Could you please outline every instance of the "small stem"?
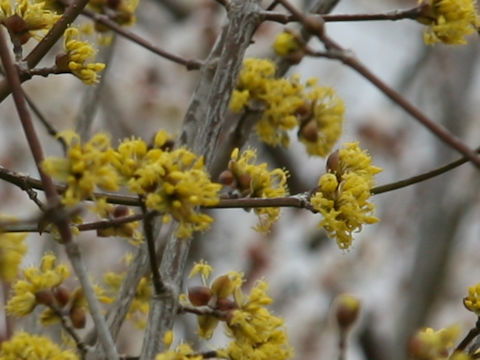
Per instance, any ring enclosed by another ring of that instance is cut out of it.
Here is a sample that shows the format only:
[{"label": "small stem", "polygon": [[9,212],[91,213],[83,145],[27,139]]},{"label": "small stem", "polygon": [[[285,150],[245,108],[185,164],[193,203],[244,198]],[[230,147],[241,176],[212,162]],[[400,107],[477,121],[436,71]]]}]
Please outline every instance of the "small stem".
[{"label": "small stem", "polygon": [[51,305],[50,308],[59,318],[62,326],[67,333],[72,337],[76,344],[77,348],[81,354],[82,355],[82,359],[84,358],[88,350],[87,346],[83,343],[80,337],[75,330],[69,320],[61,309],[54,305]]},{"label": "small stem", "polygon": [[465,337],[457,346],[453,352],[452,355],[458,352],[464,351],[469,344],[479,335],[480,335],[480,319],[477,319],[477,321],[475,325],[475,327],[471,328]]},{"label": "small stem", "polygon": [[96,13],[88,9],[83,9],[82,14],[104,25],[121,36],[126,38],[143,47],[162,57],[179,64],[185,66],[187,70],[198,70],[202,66],[202,62],[197,60],[190,59],[186,59],[177,55],[168,52],[153,45],[149,42],[141,37],[129,31],[124,29],[116,23],[108,18],[107,16]]},{"label": "small stem", "polygon": [[153,233],[153,222],[154,214],[148,212],[145,205],[143,201],[141,201],[141,207],[144,217],[143,225],[144,229],[145,237],[146,238],[149,257],[152,276],[152,280],[155,292],[157,295],[161,294],[165,291],[165,287],[161,278],[159,270],[159,265],[157,259],[155,247],[155,239]]}]

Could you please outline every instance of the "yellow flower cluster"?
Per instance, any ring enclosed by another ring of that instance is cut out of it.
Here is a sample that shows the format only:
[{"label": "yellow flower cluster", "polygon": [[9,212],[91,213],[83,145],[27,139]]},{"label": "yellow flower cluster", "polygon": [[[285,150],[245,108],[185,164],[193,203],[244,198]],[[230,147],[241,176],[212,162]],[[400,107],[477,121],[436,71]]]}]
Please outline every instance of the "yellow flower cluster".
[{"label": "yellow flower cluster", "polygon": [[42,169],[49,175],[67,184],[67,188],[63,194],[62,199],[63,204],[70,206],[76,204],[92,195],[96,187],[106,190],[118,190],[118,176],[111,164],[114,159],[114,151],[111,147],[109,138],[103,134],[97,134],[93,136],[91,140],[83,144],[78,134],[70,131],[63,132],[60,136],[64,139],[68,146],[66,158],[48,157],[42,164]]},{"label": "yellow flower cluster", "polygon": [[450,327],[441,329],[437,331],[431,328],[426,328],[417,332],[410,341],[408,351],[410,356],[409,359],[416,360],[444,360],[448,359],[463,360],[467,360],[471,359],[468,355],[460,352],[449,358],[449,352],[453,347],[459,335],[460,330],[458,326],[452,326]]},{"label": "yellow flower cluster", "polygon": [[[266,163],[255,164],[257,156],[255,149],[248,149],[240,154],[239,149],[237,148],[233,150],[227,171],[229,180],[227,184],[239,191],[242,196],[254,198],[269,198],[285,196],[288,192],[286,184],[287,178],[287,172],[279,168],[269,171]],[[253,228],[257,231],[262,232],[268,232],[273,222],[278,219],[280,212],[280,208],[257,208],[253,211],[259,216],[259,223]],[[224,171],[223,175],[227,174]]]},{"label": "yellow flower cluster", "polygon": [[370,224],[380,221],[372,215],[375,206],[368,201],[371,189],[374,185],[373,176],[382,170],[372,165],[370,156],[359,147],[358,143],[348,143],[337,152],[332,154],[329,159],[330,171],[320,177],[317,191],[310,200],[315,209],[324,217],[319,226],[324,228],[330,236],[336,239],[338,246],[342,249],[348,249],[352,243],[352,233],[361,229],[363,224]]},{"label": "yellow flower cluster", "polygon": [[213,220],[210,216],[197,211],[198,206],[212,206],[218,203],[219,199],[218,195],[221,185],[211,182],[209,177],[204,168],[203,158],[198,158],[195,154],[184,148],[172,150],[168,148],[164,149],[170,142],[165,132],[161,131],[155,137],[155,147],[147,150],[146,143],[136,139],[126,139],[119,147],[115,164],[117,170],[127,183],[129,190],[144,197],[146,206],[165,214],[164,221],[168,221],[171,217],[180,222],[176,235],[181,238],[189,237],[195,231],[201,231],[207,229]]},{"label": "yellow flower cluster", "polygon": [[234,112],[239,112],[249,108],[255,111],[261,110],[262,115],[255,128],[260,139],[268,144],[288,146],[290,141],[288,131],[298,127],[301,140],[308,145],[307,150],[309,154],[314,155],[326,156],[340,135],[345,111],[343,103],[336,95],[332,89],[317,86],[314,81],[308,81],[305,86],[300,83],[298,76],[288,79],[275,77],[276,67],[272,61],[263,59],[247,58],[244,63],[238,78],[237,83],[230,102],[230,109]]},{"label": "yellow flower cluster", "polygon": [[480,22],[480,18],[478,14],[475,0],[421,0],[419,2],[427,5],[422,12],[421,16],[416,20],[430,27],[425,31],[424,36],[425,43],[430,45],[438,42],[442,42],[448,44],[466,44],[465,37],[476,32]]},{"label": "yellow flower cluster", "polygon": [[[134,24],[136,20],[134,13],[140,0],[90,0],[88,4],[89,8],[98,13],[103,14],[108,14],[110,19],[123,26],[129,26]],[[96,24],[97,31],[105,30],[100,24]]]},{"label": "yellow flower cluster", "polygon": [[61,15],[55,13],[48,9],[45,2],[25,0],[0,0],[0,21],[8,28],[10,35],[14,37],[22,44],[26,43],[32,37],[39,41],[53,25],[57,22]]},{"label": "yellow flower cluster", "polygon": [[480,283],[475,285],[468,288],[468,296],[463,299],[464,306],[470,311],[475,313],[478,316],[480,316]]},{"label": "yellow flower cluster", "polygon": [[[135,326],[140,329],[144,329],[146,325],[146,317],[148,314],[150,301],[152,293],[151,281],[146,277],[142,277],[137,288],[133,299],[127,314],[127,319],[132,320]],[[109,272],[104,275],[104,282],[106,286],[103,288],[97,286],[96,289],[97,295],[100,301],[107,304],[113,303],[125,277],[125,273],[118,274],[118,273]]]},{"label": "yellow flower cluster", "polygon": [[129,191],[141,196],[148,208],[164,213],[164,221],[169,221],[171,217],[180,222],[176,235],[181,238],[189,237],[193,232],[207,229],[214,219],[197,211],[199,206],[213,206],[219,202],[218,193],[222,185],[211,182],[204,168],[203,159],[184,148],[172,150],[172,141],[164,131],[159,131],[155,137],[153,147],[149,148],[142,139],[126,139],[115,150],[111,147],[109,137],[99,133],[86,143],[82,144],[77,134],[68,131],[64,136],[68,145],[67,158],[48,158],[43,162],[42,167],[46,173],[68,184],[62,200],[65,205],[73,205],[93,195],[93,191],[97,188],[110,191],[118,190],[121,185],[126,185]]},{"label": "yellow flower cluster", "polygon": [[74,27],[68,27],[64,33],[64,48],[66,53],[64,57],[57,58],[57,66],[63,68],[66,64],[72,73],[86,84],[91,85],[99,82],[99,78],[98,73],[105,68],[105,64],[91,62],[97,51],[87,42],[80,40],[80,34],[78,29]]},{"label": "yellow flower cluster", "polygon": [[22,359],[35,360],[76,360],[80,358],[73,352],[69,350],[63,350],[55,343],[48,338],[43,336],[32,335],[25,332],[17,332],[11,339],[2,343],[0,354],[0,360],[18,360]]},{"label": "yellow flower cluster", "polygon": [[0,281],[11,281],[15,279],[17,275],[18,269],[23,257],[27,250],[27,248],[24,241],[28,234],[15,234],[11,233],[9,234],[0,234]]},{"label": "yellow flower cluster", "polygon": [[25,316],[31,313],[37,304],[42,303],[41,295],[43,290],[50,290],[59,286],[70,276],[70,269],[64,264],[56,265],[56,258],[54,254],[50,253],[46,253],[42,258],[40,267],[30,267],[23,270],[25,280],[18,280],[13,286],[13,295],[9,300],[6,306],[7,311],[12,315],[21,316]]},{"label": "yellow flower cluster", "polygon": [[272,359],[283,360],[293,357],[293,350],[289,344],[285,328],[283,319],[272,315],[265,307],[273,301],[266,293],[268,285],[263,281],[258,281],[246,299],[240,289],[235,289],[235,298],[238,305],[238,309],[233,311],[233,315],[227,322],[228,332],[226,334],[234,339],[223,352],[232,360],[249,359]]},{"label": "yellow flower cluster", "polygon": [[155,360],[201,360],[203,359],[202,355],[195,355],[195,354],[190,345],[186,344],[180,344],[173,350],[168,350],[162,353],[158,354],[155,358]]},{"label": "yellow flower cluster", "polygon": [[290,32],[285,31],[279,34],[278,34],[274,41],[273,48],[276,53],[281,56],[285,56],[290,54],[294,52],[299,49],[301,45],[296,37]]},{"label": "yellow flower cluster", "polygon": [[210,275],[212,269],[203,262],[194,266],[190,275],[201,273],[204,286],[196,286],[189,288],[188,298],[193,306],[207,306],[214,310],[225,314],[224,318],[213,314],[197,315],[199,328],[198,335],[209,339],[220,321],[224,321],[227,329],[227,334],[232,340],[228,346],[224,349],[217,350],[218,357],[234,360],[241,359],[277,359],[281,360],[291,358],[293,354],[292,349],[288,342],[283,320],[271,314],[266,308],[273,300],[266,294],[267,286],[266,281],[258,281],[246,297],[241,288],[244,282],[243,274],[233,271],[216,278],[209,287],[206,286],[204,277]]}]

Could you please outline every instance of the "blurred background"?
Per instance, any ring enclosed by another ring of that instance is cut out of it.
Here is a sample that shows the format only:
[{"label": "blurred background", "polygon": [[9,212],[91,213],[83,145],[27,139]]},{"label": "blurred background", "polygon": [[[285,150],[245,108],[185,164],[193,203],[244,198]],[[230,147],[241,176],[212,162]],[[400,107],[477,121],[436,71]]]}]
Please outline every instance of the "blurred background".
[{"label": "blurred background", "polygon": [[[338,332],[331,310],[332,301],[338,293],[349,292],[362,301],[361,315],[349,340],[347,359],[404,359],[407,340],[418,328],[425,326],[440,328],[459,323],[463,336],[475,323],[476,317],[464,309],[462,302],[469,286],[480,282],[480,199],[478,170],[467,164],[446,174],[420,184],[372,197],[380,223],[367,226],[357,234],[351,250],[343,251],[317,227],[320,218],[303,210],[284,209],[280,220],[268,235],[257,234],[251,229],[256,223],[255,214],[242,210],[213,210],[209,213],[217,220],[209,231],[194,237],[189,264],[204,259],[214,266],[216,276],[230,270],[243,271],[248,279],[247,287],[263,277],[270,285],[274,313],[284,318],[297,360],[330,359],[338,354]],[[98,87],[85,87],[78,79],[66,75],[32,79],[24,89],[48,121],[58,130],[77,129],[86,138],[98,130],[110,133],[114,142],[132,135],[149,140],[160,127],[177,135],[199,73],[163,59],[118,36],[110,48],[102,48],[98,56],[109,64]],[[328,23],[325,30],[335,41],[351,51],[379,77],[473,148],[479,146],[480,124],[478,117],[480,104],[479,41],[472,35],[467,46],[425,46],[422,39],[423,26],[411,20],[391,22],[356,22]],[[436,138],[354,71],[333,60],[305,58],[300,64],[291,68],[288,74],[301,74],[303,80],[317,76],[320,85],[332,86],[345,101],[347,109],[344,135],[339,143],[357,141],[371,153],[374,164],[384,169],[376,178],[379,185],[412,176],[455,160],[460,156]],[[137,11],[137,23],[130,30],[164,49],[191,59],[203,59],[208,53],[225,20],[225,10],[212,0],[142,0]],[[287,167],[290,173],[289,186],[292,194],[312,189],[325,168],[325,159],[309,158],[302,145],[293,140],[288,150],[264,146],[253,133],[247,142],[258,149],[261,160],[269,163],[270,167]],[[37,176],[10,97],[0,105],[0,166]],[[87,260],[92,279],[100,284],[104,271],[123,271],[122,256],[132,248],[124,239],[97,238],[93,232],[79,234],[79,242]],[[24,219],[36,215],[37,210],[24,193],[8,183],[0,182],[0,212]],[[341,0],[332,13],[376,13],[416,6],[416,0]],[[266,22],[257,31],[248,56],[272,57],[271,43],[284,26]],[[176,324],[176,341],[189,341],[205,351],[211,348],[208,342],[197,343],[195,317],[182,314]],[[28,239],[29,251],[23,265],[37,264],[42,252],[57,246],[48,236],[31,234]],[[143,332],[126,323],[119,340],[121,353],[138,354]],[[37,121],[47,155],[61,155],[61,148]],[[32,319],[26,319],[18,327],[41,330]],[[212,343],[220,344],[226,340],[218,330]],[[297,6],[308,8],[308,2],[293,1]],[[51,64],[55,54],[54,50],[44,63]],[[309,45],[320,50],[322,45],[313,41]],[[197,282],[187,279],[184,287]],[[286,26],[296,30],[296,24]]]}]

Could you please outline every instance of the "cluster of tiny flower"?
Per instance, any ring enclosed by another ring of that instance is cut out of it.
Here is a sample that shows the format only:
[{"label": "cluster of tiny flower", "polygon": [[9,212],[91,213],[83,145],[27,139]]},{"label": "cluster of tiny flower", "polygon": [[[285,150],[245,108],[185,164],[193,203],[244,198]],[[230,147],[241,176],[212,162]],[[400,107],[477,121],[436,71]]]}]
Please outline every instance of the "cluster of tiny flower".
[{"label": "cluster of tiny flower", "polygon": [[325,229],[331,237],[335,238],[339,247],[347,250],[352,244],[352,232],[361,230],[363,224],[370,224],[380,221],[373,215],[374,205],[368,201],[371,194],[370,191],[374,185],[373,176],[382,170],[372,165],[370,156],[359,147],[358,143],[346,143],[344,147],[331,155],[326,163],[328,172],[320,177],[317,191],[310,200],[311,204],[324,217],[318,225]]},{"label": "cluster of tiny flower", "polygon": [[431,328],[426,328],[419,331],[411,338],[408,348],[409,359],[416,360],[471,360],[472,358],[467,354],[460,351],[456,352],[450,356],[449,355],[459,335],[460,330],[458,326],[449,326],[451,327],[441,329],[437,331]]},{"label": "cluster of tiny flower", "polygon": [[288,131],[297,128],[300,140],[307,145],[306,150],[311,155],[326,156],[341,135],[345,109],[343,102],[335,93],[333,89],[317,86],[315,80],[309,80],[305,85],[301,84],[298,75],[288,79],[275,77],[276,67],[272,61],[264,59],[248,58],[244,62],[238,78],[237,83],[230,102],[230,110],[236,113],[246,110],[262,113],[255,127],[256,132],[261,140],[271,145],[279,145],[288,146],[290,141]]},{"label": "cluster of tiny flower", "polygon": [[[228,166],[228,170],[226,170],[220,174],[220,182],[238,191],[239,195],[243,197],[258,198],[271,198],[284,196],[288,194],[286,183],[287,179],[287,172],[279,168],[269,171],[266,163],[256,164],[255,163],[257,157],[255,149],[248,149],[240,154],[239,148],[233,150]],[[253,228],[257,231],[262,232],[268,232],[272,224],[278,219],[280,212],[280,208],[257,208],[253,211],[259,216],[259,223]]]},{"label": "cluster of tiny flower", "polygon": [[[206,306],[212,310],[212,314],[198,315],[197,318],[199,327],[198,332],[199,336],[209,339],[220,322],[224,322],[226,329],[226,335],[233,340],[224,348],[216,350],[216,357],[234,360],[247,358],[252,359],[275,359],[282,360],[292,358],[293,350],[289,344],[283,320],[270,313],[266,308],[273,300],[266,294],[267,284],[263,281],[258,281],[246,297],[241,288],[244,281],[242,274],[233,271],[218,277],[208,287],[206,281],[213,270],[208,264],[201,262],[193,267],[190,277],[200,273],[202,280],[202,285],[189,288],[188,295],[189,305],[198,306]],[[194,352],[188,344],[182,344],[174,350],[169,350],[156,356],[156,360],[177,359],[191,359]],[[165,342],[168,346],[171,342],[171,334],[167,333],[165,337],[170,339]],[[203,358],[199,354],[198,359]],[[183,301],[187,301],[184,297]]]},{"label": "cluster of tiny flower", "polygon": [[477,11],[476,2],[473,0],[421,0],[418,2],[424,5],[421,14],[416,20],[429,27],[424,34],[424,40],[426,44],[434,44],[438,42],[442,42],[448,44],[466,44],[465,37],[477,31],[480,24],[480,18]]}]

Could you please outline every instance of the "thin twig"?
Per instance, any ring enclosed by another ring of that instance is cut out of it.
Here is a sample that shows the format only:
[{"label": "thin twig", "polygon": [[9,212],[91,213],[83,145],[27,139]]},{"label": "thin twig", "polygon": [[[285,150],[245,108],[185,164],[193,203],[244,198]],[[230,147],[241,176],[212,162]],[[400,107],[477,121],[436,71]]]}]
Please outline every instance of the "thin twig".
[{"label": "thin twig", "polygon": [[[421,13],[425,5],[421,5],[405,10],[396,10],[384,13],[370,14],[328,14],[318,16],[325,22],[343,22],[366,21],[395,21],[409,19],[415,20]],[[262,13],[262,15],[266,21],[278,22],[284,24],[291,22],[298,21],[298,18],[294,15],[281,13],[279,12],[266,11]]]},{"label": "thin twig", "polygon": [[82,355],[83,359],[86,354],[89,348],[85,345],[73,327],[70,321],[62,310],[53,304],[48,307],[56,314],[60,321],[62,326],[67,333],[72,337],[76,344],[77,348]]},{"label": "thin twig", "polygon": [[130,31],[124,29],[116,23],[108,18],[108,16],[96,13],[88,9],[83,9],[82,14],[94,20],[95,21],[104,25],[121,36],[126,38],[158,55],[171,61],[179,64],[185,66],[187,70],[198,70],[202,66],[202,62],[197,60],[191,59],[186,59],[182,57],[168,52],[153,45],[149,42],[143,38],[135,34]]}]

